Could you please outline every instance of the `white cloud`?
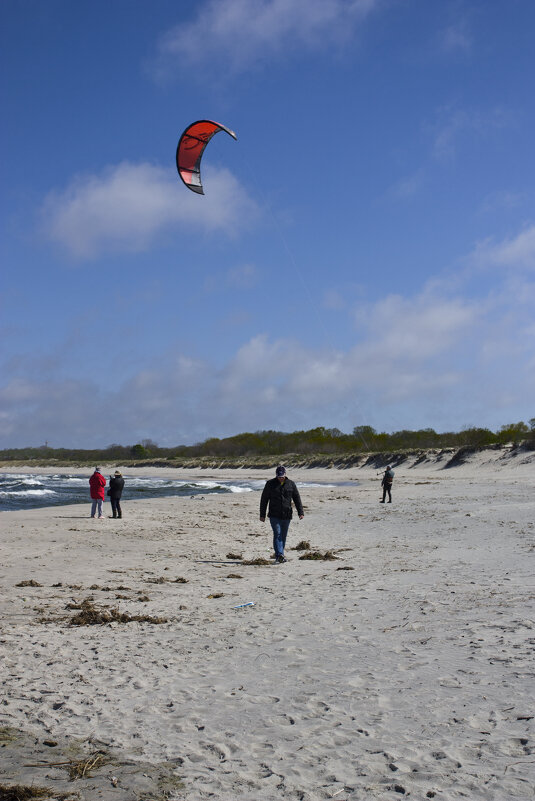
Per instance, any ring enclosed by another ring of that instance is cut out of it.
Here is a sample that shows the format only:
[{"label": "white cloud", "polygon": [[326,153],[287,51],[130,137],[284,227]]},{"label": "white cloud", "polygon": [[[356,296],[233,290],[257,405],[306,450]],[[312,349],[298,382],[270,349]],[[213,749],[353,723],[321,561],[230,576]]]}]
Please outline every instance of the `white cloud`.
[{"label": "white cloud", "polygon": [[440,160],[449,160],[454,157],[460,142],[467,136],[480,138],[489,136],[492,132],[502,129],[510,124],[512,120],[510,113],[503,108],[498,107],[484,112],[473,109],[458,109],[447,107],[438,110],[438,119],[434,127],[433,155]]},{"label": "white cloud", "polygon": [[352,34],[359,22],[378,4],[379,0],[211,0],[202,4],[196,18],[191,22],[179,25],[168,32],[159,43],[158,72],[167,73],[176,64],[187,64],[188,68],[213,64],[217,58],[218,68],[238,72],[277,53],[294,53],[297,48],[313,49],[326,47],[335,42],[341,42]]},{"label": "white cloud", "polygon": [[62,247],[74,258],[87,259],[109,251],[135,252],[147,249],[158,235],[185,226],[232,235],[249,223],[256,212],[255,204],[234,176],[227,169],[216,169],[208,165],[202,170],[207,193],[203,196],[194,195],[182,186],[174,171],[146,163],[135,164],[125,162],[106,169],[100,174],[77,177],[64,190],[52,192],[46,198],[41,211],[42,228],[48,238]]},{"label": "white cloud", "polygon": [[519,234],[495,245],[490,239],[478,244],[472,258],[481,266],[495,266],[509,268],[526,268],[531,270],[535,268],[535,224],[531,224]]},{"label": "white cloud", "polygon": [[367,317],[369,341],[375,343],[373,347],[385,353],[392,359],[402,359],[408,363],[412,363],[437,356],[448,349],[463,335],[468,327],[476,322],[477,312],[476,307],[463,300],[442,298],[426,291],[416,297],[409,299],[394,295],[390,295],[365,312],[359,311],[358,317]]}]

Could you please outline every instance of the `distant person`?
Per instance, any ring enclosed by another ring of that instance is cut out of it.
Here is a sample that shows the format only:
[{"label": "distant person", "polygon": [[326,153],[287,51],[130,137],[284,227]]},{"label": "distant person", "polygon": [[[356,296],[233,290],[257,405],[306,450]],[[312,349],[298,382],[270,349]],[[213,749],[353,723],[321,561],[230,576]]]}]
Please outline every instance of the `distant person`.
[{"label": "distant person", "polygon": [[286,469],[282,466],[277,466],[275,478],[267,481],[263,490],[260,502],[260,521],[264,522],[266,518],[266,512],[269,503],[268,515],[273,532],[273,546],[275,554],[275,562],[282,563],[286,561],[284,554],[287,534],[292,517],[292,500],[297,510],[299,519],[303,519],[304,515],[303,507],[298,490],[294,482],[286,476]]},{"label": "distant person", "polygon": [[110,499],[112,510],[112,514],[113,518],[122,518],[122,512],[120,502],[121,497],[124,486],[124,479],[120,471],[116,470],[113,477],[110,475],[109,484],[109,488],[108,492]]},{"label": "distant person", "polygon": [[392,502],[391,490],[394,477],[394,471],[392,470],[390,465],[388,465],[383,476],[381,484],[383,488],[383,497],[380,503],[385,503],[386,494],[388,493],[389,498],[388,503]]},{"label": "distant person", "polygon": [[97,466],[89,480],[90,490],[90,496],[92,500],[91,517],[95,518],[95,513],[98,507],[98,518],[103,518],[104,489],[106,485],[106,480]]}]

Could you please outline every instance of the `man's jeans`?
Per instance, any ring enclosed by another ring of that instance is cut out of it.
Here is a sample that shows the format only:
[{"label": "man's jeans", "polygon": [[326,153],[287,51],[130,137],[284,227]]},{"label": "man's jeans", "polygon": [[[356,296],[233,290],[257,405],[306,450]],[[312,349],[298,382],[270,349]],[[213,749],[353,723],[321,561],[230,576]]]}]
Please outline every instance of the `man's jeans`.
[{"label": "man's jeans", "polygon": [[91,517],[95,517],[95,512],[98,506],[98,518],[103,517],[103,500],[101,499],[93,499],[92,502],[91,513]]},{"label": "man's jeans", "polygon": [[273,532],[273,546],[275,554],[275,557],[284,556],[284,552],[287,534],[290,523],[290,519],[281,519],[273,517],[269,517]]}]

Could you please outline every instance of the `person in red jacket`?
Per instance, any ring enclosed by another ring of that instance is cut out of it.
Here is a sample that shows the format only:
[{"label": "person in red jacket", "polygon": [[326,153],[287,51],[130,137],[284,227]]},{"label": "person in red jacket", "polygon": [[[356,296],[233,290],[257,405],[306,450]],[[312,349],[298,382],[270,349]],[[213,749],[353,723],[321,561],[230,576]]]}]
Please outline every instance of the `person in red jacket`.
[{"label": "person in red jacket", "polygon": [[90,490],[90,495],[92,500],[91,517],[95,518],[95,513],[98,507],[98,518],[104,518],[103,512],[104,490],[106,484],[106,480],[100,472],[99,467],[96,467],[94,472],[89,480]]}]

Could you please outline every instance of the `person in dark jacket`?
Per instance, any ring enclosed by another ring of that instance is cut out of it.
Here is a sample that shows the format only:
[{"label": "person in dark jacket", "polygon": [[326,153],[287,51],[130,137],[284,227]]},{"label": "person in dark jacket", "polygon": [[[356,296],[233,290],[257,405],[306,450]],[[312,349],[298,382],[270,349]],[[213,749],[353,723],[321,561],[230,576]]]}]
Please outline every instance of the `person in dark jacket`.
[{"label": "person in dark jacket", "polygon": [[114,476],[109,478],[109,493],[112,510],[113,518],[122,518],[122,512],[120,502],[121,497],[124,486],[124,479],[119,470],[116,470]]},{"label": "person in dark jacket", "polygon": [[103,512],[104,490],[106,484],[106,480],[100,472],[100,468],[96,467],[94,472],[89,480],[90,490],[90,496],[92,500],[91,517],[94,518],[98,507],[98,518],[102,519],[104,516]]},{"label": "person in dark jacket", "polygon": [[286,476],[286,469],[280,465],[276,469],[276,477],[266,482],[260,501],[260,521],[265,522],[267,509],[273,532],[273,546],[275,554],[275,561],[281,563],[286,561],[284,554],[287,534],[292,517],[292,500],[296,507],[299,519],[303,519],[304,515],[303,507],[299,493],[295,483]]},{"label": "person in dark jacket", "polygon": [[388,465],[384,474],[381,484],[383,488],[383,497],[380,503],[385,503],[386,495],[388,492],[389,501],[387,502],[391,503],[392,501],[391,490],[394,477],[394,471],[392,470],[390,465]]}]

